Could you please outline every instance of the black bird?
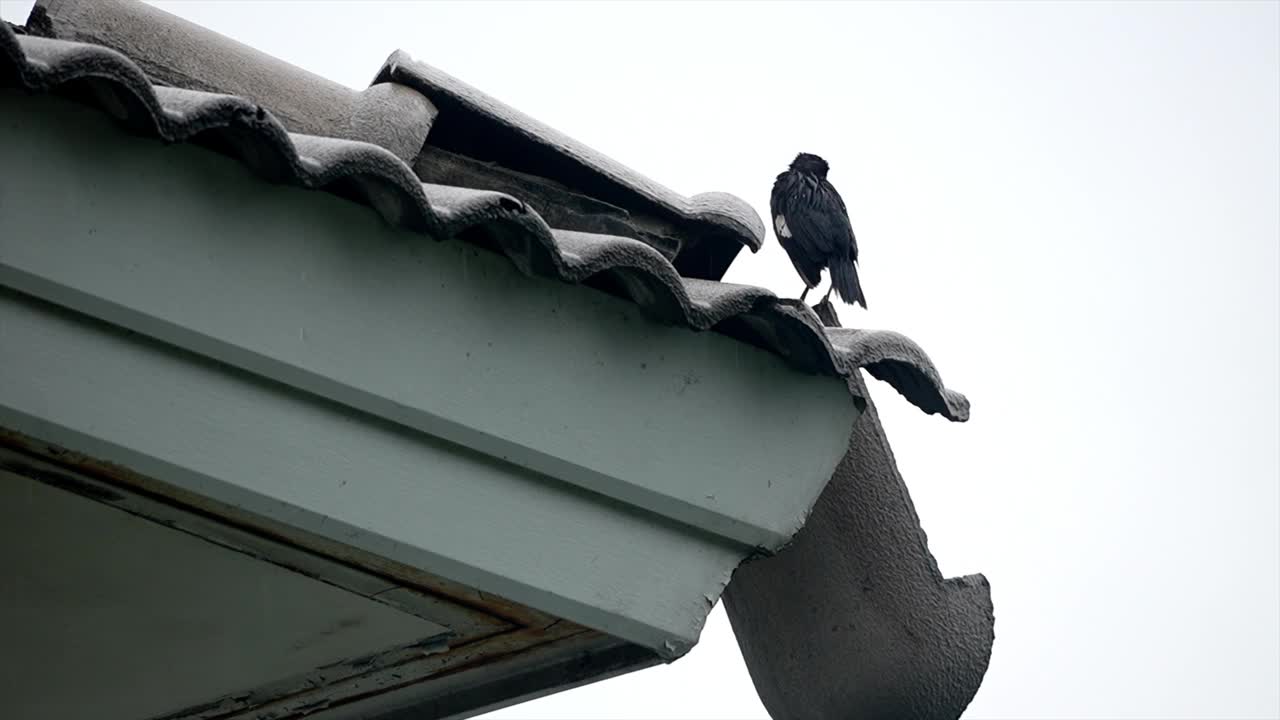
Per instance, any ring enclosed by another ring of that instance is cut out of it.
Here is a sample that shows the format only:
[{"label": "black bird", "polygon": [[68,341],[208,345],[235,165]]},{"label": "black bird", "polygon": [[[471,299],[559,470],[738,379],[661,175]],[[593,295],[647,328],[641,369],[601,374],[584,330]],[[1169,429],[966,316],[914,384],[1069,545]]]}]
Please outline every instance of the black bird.
[{"label": "black bird", "polygon": [[822,269],[829,268],[832,284],[823,302],[827,301],[833,289],[846,304],[860,304],[865,310],[866,302],[857,274],[857,245],[845,205],[839,194],[827,179],[828,163],[821,157],[808,153],[799,153],[786,171],[778,175],[772,189],[770,205],[776,237],[807,286],[799,298],[803,301],[808,291],[820,283]]}]

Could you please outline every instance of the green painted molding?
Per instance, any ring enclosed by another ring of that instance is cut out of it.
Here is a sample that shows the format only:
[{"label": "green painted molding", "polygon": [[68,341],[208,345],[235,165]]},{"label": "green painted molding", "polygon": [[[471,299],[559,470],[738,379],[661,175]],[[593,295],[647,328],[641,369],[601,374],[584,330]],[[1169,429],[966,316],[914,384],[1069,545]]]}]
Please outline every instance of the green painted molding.
[{"label": "green painted molding", "polygon": [[675,657],[694,645],[705,617],[743,555],[742,547],[483,455],[147,339],[8,290],[0,292],[0,425],[123,467],[274,523],[337,541],[573,621]]},{"label": "green painted molding", "polygon": [[719,335],[652,324],[632,305],[591,289],[522,276],[502,258],[459,243],[430,241],[388,227],[370,210],[324,194],[266,185],[231,160],[190,146],[165,146],[127,136],[95,114],[39,97],[3,108],[4,121],[14,129],[0,142],[9,166],[40,170],[2,177],[5,233],[0,243],[0,283],[78,311],[748,545],[774,550],[791,538],[837,464],[857,410],[840,379],[799,374],[772,355]]},{"label": "green painted molding", "polygon": [[588,288],[523,276],[504,258],[455,241],[435,242],[389,227],[372,210],[327,194],[266,184],[231,159],[189,145],[169,146],[127,135],[99,113],[56,98],[8,99],[0,93],[0,287],[0,420],[0,425],[98,457],[270,520],[402,562],[677,657],[695,643],[705,618],[735,567],[756,548],[777,549],[796,533],[844,452],[857,411],[842,379],[796,373],[778,357],[715,333],[664,326],[647,319],[634,305]]}]

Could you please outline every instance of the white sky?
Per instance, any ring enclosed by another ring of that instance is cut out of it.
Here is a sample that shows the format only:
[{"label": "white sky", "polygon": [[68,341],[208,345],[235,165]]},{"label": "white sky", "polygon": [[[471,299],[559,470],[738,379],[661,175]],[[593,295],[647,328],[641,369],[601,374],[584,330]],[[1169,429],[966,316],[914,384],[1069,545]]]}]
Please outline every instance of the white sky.
[{"label": "white sky", "polygon": [[[931,4],[608,3],[200,2],[156,2],[166,9],[353,88],[365,88],[386,56],[398,46],[685,194],[721,189],[744,197],[765,217],[772,178],[801,150],[822,154],[850,208],[861,251],[861,272],[871,311],[841,309],[845,325],[897,329],[928,349],[949,384],[973,400],[973,420],[960,426],[921,414],[883,384],[872,388],[933,550],[947,576],[984,572],[993,585],[997,639],[989,672],[967,718],[1280,718],[1280,5],[1273,2]],[[494,713],[493,718],[765,718],[719,606],[693,653],[674,663]],[[802,286],[771,235],[764,251],[740,257],[726,278],[794,297]],[[2,0],[0,16],[22,23],[32,3]]]}]

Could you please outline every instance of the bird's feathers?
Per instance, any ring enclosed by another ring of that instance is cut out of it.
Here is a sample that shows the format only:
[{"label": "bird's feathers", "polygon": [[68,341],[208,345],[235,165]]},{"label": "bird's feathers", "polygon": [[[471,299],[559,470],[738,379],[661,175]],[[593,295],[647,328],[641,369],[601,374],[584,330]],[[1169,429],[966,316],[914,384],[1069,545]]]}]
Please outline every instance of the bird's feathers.
[{"label": "bird's feathers", "polygon": [[775,234],[808,288],[814,287],[820,282],[823,268],[831,268],[834,289],[845,302],[865,304],[856,270],[858,254],[856,240],[843,199],[826,178],[827,164],[819,156],[801,153],[787,170],[777,176],[771,195],[770,209],[775,221]]},{"label": "bird's feathers", "polygon": [[784,215],[780,214],[776,214],[774,221],[776,235],[780,238],[791,238],[792,234],[788,226]]},{"label": "bird's feathers", "polygon": [[855,262],[850,258],[833,261],[830,268],[832,287],[841,299],[851,304],[859,304],[866,310],[866,301],[860,283]]}]

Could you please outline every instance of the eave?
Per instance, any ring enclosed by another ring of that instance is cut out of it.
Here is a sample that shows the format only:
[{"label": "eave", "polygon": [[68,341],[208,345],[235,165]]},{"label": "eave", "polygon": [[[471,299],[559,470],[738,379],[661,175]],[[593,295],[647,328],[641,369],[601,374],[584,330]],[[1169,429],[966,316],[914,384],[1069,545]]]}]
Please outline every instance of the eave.
[{"label": "eave", "polygon": [[115,469],[104,481],[185,510],[204,512],[360,568],[408,568],[413,576],[391,575],[406,588],[421,588],[420,576],[434,577],[600,635],[598,651],[623,654],[630,670],[687,653],[736,565],[757,551],[776,549],[795,532],[840,457],[857,408],[839,378],[794,372],[781,358],[723,336],[653,323],[636,306],[592,289],[524,276],[497,254],[388,227],[375,213],[336,197],[262,183],[237,162],[192,146],[167,146],[126,135],[98,113],[55,98],[24,98],[3,90],[4,167],[32,169],[0,177],[4,229],[0,245],[0,366],[0,425],[27,448],[46,448]]},{"label": "eave", "polygon": [[[824,330],[808,309],[760,290],[682,278],[662,255],[638,241],[552,229],[518,197],[464,188],[420,185],[405,163],[374,145],[287,133],[268,112],[239,98],[155,87],[117,53],[76,43],[16,37],[0,26],[0,82],[40,96],[0,89],[4,167],[25,170],[0,174],[0,362],[13,371],[0,378],[0,424],[23,452],[74,474],[236,527],[384,578],[399,591],[436,593],[441,583],[531,618],[509,660],[531,665],[494,678],[485,698],[516,698],[678,657],[689,649],[734,568],[746,557],[777,549],[795,534],[841,457],[861,399],[844,381],[863,366],[927,411],[963,420],[968,402],[946,388],[915,344],[893,333]],[[540,632],[595,632],[599,645],[549,651]],[[413,686],[409,693],[445,692],[442,675]]]},{"label": "eave", "polygon": [[658,655],[622,640],[343,545],[170,487],[124,468],[8,431],[0,431],[0,558],[6,568],[3,629],[7,645],[0,662],[7,684],[0,706],[6,716],[37,720],[255,720],[371,718],[460,718],[659,663]]},{"label": "eave", "polygon": [[[612,588],[556,589],[601,549],[571,553],[558,579],[552,557],[508,557],[511,547],[537,541],[537,524],[482,546],[465,531],[476,508],[501,504],[514,516],[545,501],[548,521],[569,528],[580,513],[594,518],[582,532],[618,541],[616,562],[635,581],[667,571],[668,553],[687,542],[702,548],[696,564],[723,577],[754,548],[775,549],[790,538],[838,461],[857,410],[838,378],[793,373],[781,359],[717,335],[649,323],[633,305],[589,289],[525,277],[498,255],[389,228],[374,213],[334,197],[263,184],[237,163],[191,146],[169,146],[128,137],[98,114],[50,97],[4,103],[6,165],[39,170],[3,178],[6,211],[4,240],[0,242],[0,283],[14,291],[104,322],[91,330],[15,295],[5,297],[6,365],[15,368],[5,403],[10,428],[21,430],[42,418],[45,439],[70,447],[111,436],[114,449],[94,456],[133,468],[159,462],[193,471],[175,484],[247,504],[232,468],[193,467],[214,458],[182,456],[178,437],[162,449],[152,431],[126,437],[109,428],[118,403],[166,424],[185,388],[221,388],[214,397],[190,398],[189,412],[220,416],[227,428],[261,423],[260,432],[219,436],[222,443],[243,443],[240,458],[257,452],[279,459],[265,433],[268,427],[309,428],[289,441],[314,454],[307,473],[355,472],[377,458],[398,458],[364,489],[377,495],[412,468],[447,463],[459,473],[488,478],[462,485],[424,480],[435,503],[461,524],[418,537],[413,546],[457,566],[458,580],[522,602],[554,597],[578,609],[564,614],[676,656],[693,643],[702,612],[669,613],[680,594],[625,611],[635,599],[623,592],[612,611],[594,597]],[[197,367],[163,345],[271,382],[286,393],[267,392],[207,365]],[[254,490],[276,502],[313,502],[283,480]],[[347,489],[291,524],[334,520]],[[676,545],[645,559],[635,553],[649,543],[678,538]],[[67,393],[69,405],[56,420],[50,404],[57,392]],[[273,398],[245,418],[232,397],[245,404]],[[676,525],[657,533],[633,513]],[[260,482],[299,472],[293,459]],[[95,380],[113,366],[121,373],[109,383]],[[121,329],[161,344],[126,341]],[[382,521],[373,515],[356,524],[367,531]],[[64,333],[36,329],[57,323]]]}]

